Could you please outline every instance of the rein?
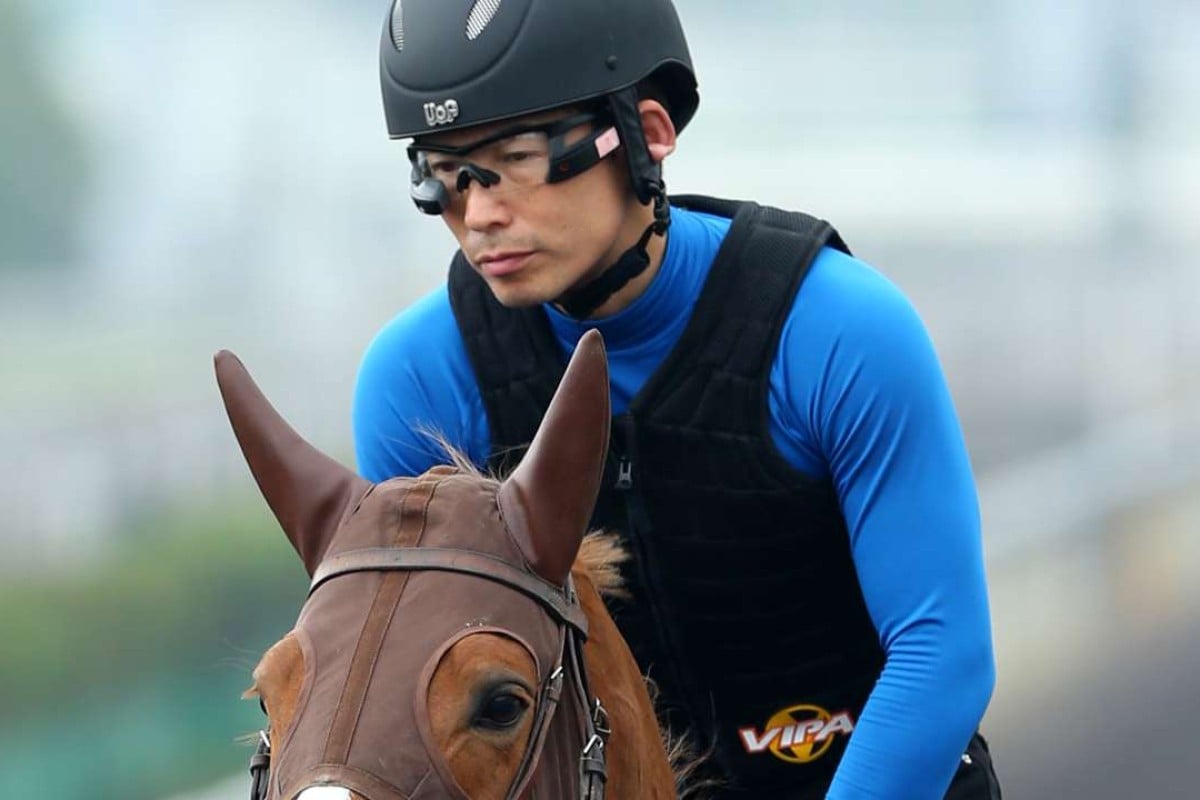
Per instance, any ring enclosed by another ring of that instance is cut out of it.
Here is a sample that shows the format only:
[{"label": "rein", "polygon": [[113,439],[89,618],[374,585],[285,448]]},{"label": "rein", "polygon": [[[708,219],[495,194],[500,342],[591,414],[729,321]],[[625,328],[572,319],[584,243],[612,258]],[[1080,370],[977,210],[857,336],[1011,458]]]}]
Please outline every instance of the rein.
[{"label": "rein", "polygon": [[[325,559],[314,572],[309,589],[309,597],[324,583],[338,576],[360,572],[418,571],[427,570],[444,571],[472,575],[503,584],[538,602],[558,623],[562,632],[562,641],[557,662],[542,685],[528,745],[506,797],[510,800],[516,800],[531,779],[564,688],[571,691],[583,712],[583,745],[579,758],[580,800],[604,800],[607,773],[605,749],[611,731],[607,713],[600,701],[590,692],[583,657],[583,645],[587,636],[587,621],[569,576],[564,590],[492,556],[474,551],[452,548],[414,548],[368,548],[353,550]],[[271,747],[266,731],[261,731],[258,746],[249,763],[252,782],[250,800],[265,800],[268,794]]]}]

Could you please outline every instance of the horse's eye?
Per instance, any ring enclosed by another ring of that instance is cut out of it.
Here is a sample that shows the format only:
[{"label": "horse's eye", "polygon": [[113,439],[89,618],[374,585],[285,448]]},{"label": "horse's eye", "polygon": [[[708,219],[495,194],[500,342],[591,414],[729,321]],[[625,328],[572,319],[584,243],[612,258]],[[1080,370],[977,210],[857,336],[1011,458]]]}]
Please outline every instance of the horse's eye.
[{"label": "horse's eye", "polygon": [[527,707],[527,703],[525,699],[515,694],[504,692],[491,697],[483,707],[476,720],[476,725],[497,730],[510,728],[522,718]]}]

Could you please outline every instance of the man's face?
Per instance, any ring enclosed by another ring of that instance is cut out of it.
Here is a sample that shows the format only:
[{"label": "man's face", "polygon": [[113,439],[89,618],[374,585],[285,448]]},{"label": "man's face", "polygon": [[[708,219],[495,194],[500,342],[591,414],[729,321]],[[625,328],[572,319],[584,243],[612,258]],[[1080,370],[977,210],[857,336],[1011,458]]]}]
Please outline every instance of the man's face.
[{"label": "man's face", "polygon": [[[582,173],[556,184],[543,182],[548,163],[547,137],[525,133],[492,141],[464,156],[428,152],[429,172],[448,186],[451,203],[442,216],[472,266],[485,280],[500,303],[513,308],[550,302],[572,287],[586,282],[612,263],[635,241],[645,224],[635,218],[639,205],[629,189],[622,156],[607,157]],[[515,127],[548,123],[574,116],[577,112],[560,110],[423,138],[420,144],[459,147],[478,142]],[[471,180],[461,193],[457,189],[459,169],[465,164],[476,165],[501,176],[500,182],[485,187],[478,179]],[[597,132],[595,124],[582,124],[566,133],[567,147]]]}]

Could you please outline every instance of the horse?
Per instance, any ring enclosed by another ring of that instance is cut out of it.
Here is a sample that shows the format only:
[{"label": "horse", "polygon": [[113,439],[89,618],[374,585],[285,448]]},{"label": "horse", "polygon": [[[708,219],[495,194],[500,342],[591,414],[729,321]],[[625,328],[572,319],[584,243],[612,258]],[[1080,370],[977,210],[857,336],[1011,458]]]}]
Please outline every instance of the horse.
[{"label": "horse", "polygon": [[461,458],[420,475],[372,484],[310,445],[274,410],[237,357],[225,350],[215,356],[217,378],[227,413],[251,473],[310,577],[310,590],[294,628],[261,657],[248,696],[258,696],[268,721],[251,764],[253,800],[516,800],[674,799],[678,788],[647,684],[603,603],[602,592],[619,591],[620,544],[609,534],[585,534],[603,473],[610,418],[607,361],[599,334],[592,332],[581,339],[533,442],[517,468],[503,480],[481,474]]}]

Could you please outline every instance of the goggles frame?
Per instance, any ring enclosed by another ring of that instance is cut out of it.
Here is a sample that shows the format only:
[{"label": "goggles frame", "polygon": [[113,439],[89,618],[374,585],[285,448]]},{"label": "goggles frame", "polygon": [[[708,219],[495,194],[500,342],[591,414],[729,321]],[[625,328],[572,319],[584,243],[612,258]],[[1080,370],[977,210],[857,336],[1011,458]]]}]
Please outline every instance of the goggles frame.
[{"label": "goggles frame", "polygon": [[[417,139],[405,149],[412,165],[410,195],[419,210],[430,215],[442,215],[453,201],[445,184],[432,176],[428,161],[428,153],[435,153],[465,157],[485,146],[526,133],[544,133],[548,139],[550,154],[546,184],[562,182],[586,171],[618,149],[622,143],[618,132],[609,115],[604,113],[583,112],[563,118],[542,123],[512,125],[475,141],[459,146],[420,143]],[[456,191],[461,195],[475,179],[485,188],[500,183],[502,175],[465,159],[456,177]],[[595,129],[581,140],[568,146],[564,138],[572,130],[584,124],[594,125]]]}]

